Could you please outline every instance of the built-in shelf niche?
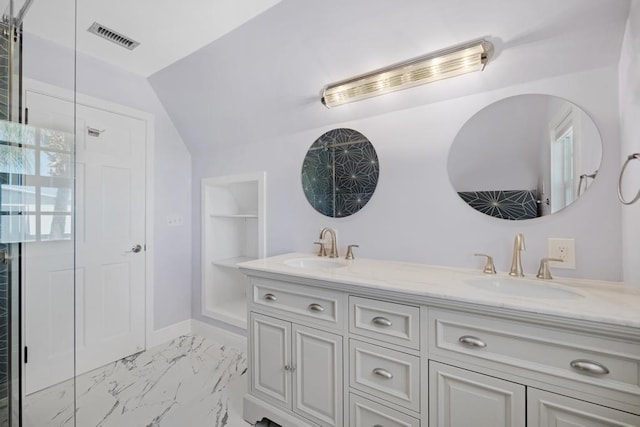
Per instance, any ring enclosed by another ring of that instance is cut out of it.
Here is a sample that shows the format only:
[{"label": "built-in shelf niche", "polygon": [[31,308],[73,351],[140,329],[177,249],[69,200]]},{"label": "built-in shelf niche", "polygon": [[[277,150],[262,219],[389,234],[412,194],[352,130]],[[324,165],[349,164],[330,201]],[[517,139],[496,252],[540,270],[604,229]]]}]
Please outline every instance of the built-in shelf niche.
[{"label": "built-in shelf niche", "polygon": [[246,291],[249,281],[237,268],[238,263],[265,257],[265,192],[266,178],[264,172],[206,178],[202,181],[202,315],[242,328],[246,330]]}]

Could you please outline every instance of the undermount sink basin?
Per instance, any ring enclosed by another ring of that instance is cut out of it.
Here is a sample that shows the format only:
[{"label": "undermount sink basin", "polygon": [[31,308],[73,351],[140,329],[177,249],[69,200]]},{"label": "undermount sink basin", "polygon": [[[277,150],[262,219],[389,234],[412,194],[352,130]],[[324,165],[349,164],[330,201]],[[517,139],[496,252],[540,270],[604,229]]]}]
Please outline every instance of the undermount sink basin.
[{"label": "undermount sink basin", "polygon": [[333,269],[343,267],[347,265],[346,261],[334,258],[307,257],[309,258],[297,258],[284,261],[284,264],[291,267],[301,268],[316,269]]},{"label": "undermount sink basin", "polygon": [[539,298],[564,299],[573,299],[582,297],[581,295],[563,286],[540,280],[532,280],[520,278],[507,278],[499,277],[491,278],[487,277],[485,278],[475,278],[465,280],[465,283],[479,289],[502,294],[515,296]]}]

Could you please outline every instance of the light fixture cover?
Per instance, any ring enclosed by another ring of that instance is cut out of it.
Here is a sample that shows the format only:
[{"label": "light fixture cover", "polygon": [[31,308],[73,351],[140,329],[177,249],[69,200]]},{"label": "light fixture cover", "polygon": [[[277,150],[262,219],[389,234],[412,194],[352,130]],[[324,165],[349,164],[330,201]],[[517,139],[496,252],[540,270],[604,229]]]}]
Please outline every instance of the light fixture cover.
[{"label": "light fixture cover", "polygon": [[493,53],[493,45],[487,40],[478,40],[423,56],[342,81],[328,85],[323,89],[322,103],[329,108],[407,88],[472,72],[482,70]]}]

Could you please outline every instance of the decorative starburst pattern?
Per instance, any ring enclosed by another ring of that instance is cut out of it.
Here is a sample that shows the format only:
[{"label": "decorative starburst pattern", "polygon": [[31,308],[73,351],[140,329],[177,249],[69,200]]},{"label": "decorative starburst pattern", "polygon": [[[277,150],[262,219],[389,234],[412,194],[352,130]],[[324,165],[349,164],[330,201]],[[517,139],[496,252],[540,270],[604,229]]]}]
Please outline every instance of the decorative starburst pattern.
[{"label": "decorative starburst pattern", "polygon": [[473,208],[485,214],[498,218],[512,220],[518,220],[536,218],[538,215],[537,190],[508,190],[506,191],[490,191],[460,192],[458,193],[461,198]]},{"label": "decorative starburst pattern", "polygon": [[352,129],[338,128],[325,133],[312,144],[304,160],[302,170],[302,184],[305,195],[310,204],[319,212],[330,217],[346,217],[359,211],[371,198],[376,188],[379,174],[379,166],[376,152],[369,140],[360,133]]}]

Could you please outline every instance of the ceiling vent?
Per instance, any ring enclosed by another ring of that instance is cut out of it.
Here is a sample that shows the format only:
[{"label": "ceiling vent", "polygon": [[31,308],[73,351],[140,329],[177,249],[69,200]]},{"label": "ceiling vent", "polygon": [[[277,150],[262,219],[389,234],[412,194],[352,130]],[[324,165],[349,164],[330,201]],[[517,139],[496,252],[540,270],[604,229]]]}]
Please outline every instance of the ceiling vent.
[{"label": "ceiling vent", "polygon": [[88,30],[89,32],[101,37],[118,45],[127,49],[132,50],[141,44],[140,43],[117,32],[101,24],[94,22]]}]

